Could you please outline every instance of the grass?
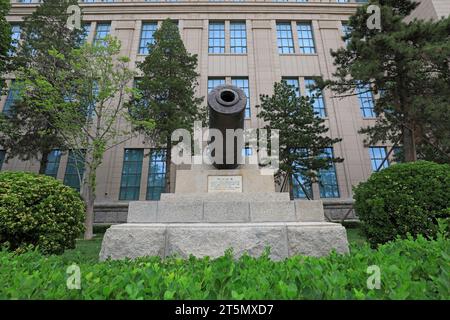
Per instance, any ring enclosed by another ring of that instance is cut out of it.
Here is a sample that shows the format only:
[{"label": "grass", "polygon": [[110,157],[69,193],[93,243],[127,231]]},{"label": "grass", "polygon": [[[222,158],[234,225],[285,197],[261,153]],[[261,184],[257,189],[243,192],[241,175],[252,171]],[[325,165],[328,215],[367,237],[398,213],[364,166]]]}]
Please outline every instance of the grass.
[{"label": "grass", "polygon": [[[61,257],[62,260],[68,264],[80,262],[98,262],[99,253],[101,248],[101,244],[104,234],[106,230],[109,226],[99,226],[94,229],[95,236],[93,240],[88,240],[78,239],[77,241],[76,248],[71,250],[66,250]],[[360,229],[358,224],[352,223],[350,224],[343,224],[346,228],[349,243],[359,246],[365,243],[366,241],[365,237],[360,233]]]}]

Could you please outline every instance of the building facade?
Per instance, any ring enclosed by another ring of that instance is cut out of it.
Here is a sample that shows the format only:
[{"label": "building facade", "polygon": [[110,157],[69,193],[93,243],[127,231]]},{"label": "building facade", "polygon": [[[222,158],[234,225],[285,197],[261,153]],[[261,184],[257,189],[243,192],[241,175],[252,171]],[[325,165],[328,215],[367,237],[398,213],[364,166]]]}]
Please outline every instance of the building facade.
[{"label": "building facade", "polygon": [[[167,18],[177,21],[181,36],[188,51],[198,55],[199,96],[206,97],[209,89],[223,83],[234,84],[244,89],[249,98],[246,114],[245,127],[250,128],[262,127],[263,123],[257,116],[257,108],[260,94],[271,94],[274,82],[284,79],[299,90],[302,95],[313,93],[308,89],[314,76],[330,78],[334,70],[330,51],[345,45],[342,37],[346,31],[346,22],[362,1],[326,0],[293,1],[241,0],[209,1],[205,0],[161,1],[124,0],[108,1],[80,1],[83,12],[84,28],[88,31],[87,41],[94,41],[110,33],[122,42],[122,54],[131,58],[131,67],[143,60],[148,52],[146,45],[153,40],[153,33],[161,22]],[[326,90],[316,101],[314,107],[318,114],[326,120],[330,136],[342,138],[341,142],[326,151],[346,160],[321,173],[322,185],[313,187],[314,198],[323,200],[330,218],[337,218],[346,213],[351,205],[352,187],[365,180],[380,166],[388,166],[390,161],[382,163],[387,153],[389,145],[365,146],[358,130],[374,123],[373,98],[369,93],[343,98],[336,98]],[[157,200],[164,189],[165,166],[164,161],[164,151],[146,141],[141,135],[107,151],[98,176],[96,223],[125,221],[127,203],[131,200]],[[47,174],[59,179],[75,188],[79,188],[73,160],[69,152],[65,153],[55,150],[49,159]],[[13,1],[8,19],[12,25],[14,38],[19,40],[21,19],[35,9],[37,1]],[[5,162],[5,153],[0,147],[0,169],[8,170],[38,171],[38,161],[25,162],[14,159]],[[7,110],[13,105],[15,94],[11,89],[1,100],[0,109]],[[175,185],[175,170],[171,170],[171,186]],[[297,188],[296,197],[304,197],[303,192]],[[125,122],[119,122],[117,126],[127,126]]]}]

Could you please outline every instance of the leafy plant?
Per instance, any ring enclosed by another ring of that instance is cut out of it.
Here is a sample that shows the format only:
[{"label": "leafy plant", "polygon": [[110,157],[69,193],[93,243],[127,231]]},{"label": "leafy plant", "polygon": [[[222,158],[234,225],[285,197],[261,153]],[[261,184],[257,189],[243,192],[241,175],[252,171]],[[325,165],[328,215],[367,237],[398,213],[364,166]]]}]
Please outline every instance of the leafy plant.
[{"label": "leafy plant", "polygon": [[437,218],[449,219],[450,215],[450,165],[442,165],[424,161],[413,163],[398,164],[371,175],[367,182],[360,183],[354,190],[355,208],[358,216],[361,221],[361,229],[370,243],[374,246],[394,239],[398,236],[405,237],[408,233],[414,236],[420,234],[426,237],[435,237],[437,232]]},{"label": "leafy plant", "polygon": [[53,253],[60,254],[66,249],[75,247],[75,240],[83,230],[84,210],[83,202],[78,194],[74,190],[51,177],[29,173],[19,172],[1,172],[0,177],[0,244],[16,252],[22,252],[35,247],[45,254]]},{"label": "leafy plant", "polygon": [[[223,256],[213,260],[207,257],[200,259],[192,257],[186,260],[173,257],[162,260],[157,257],[149,257],[132,260],[80,263],[81,279],[81,290],[69,290],[66,285],[67,276],[66,270],[70,263],[57,256],[44,257],[39,253],[34,251],[19,255],[4,251],[0,251],[0,283],[0,299],[216,299],[450,299],[450,241],[441,234],[434,240],[427,240],[423,237],[401,239],[379,246],[377,250],[373,250],[367,245],[354,247],[347,256],[334,253],[322,258],[298,256],[279,261],[270,260],[267,253],[258,258],[253,258],[246,255],[235,261],[229,251]],[[380,268],[380,289],[369,289],[367,285],[368,274],[367,267],[375,265]]]}]

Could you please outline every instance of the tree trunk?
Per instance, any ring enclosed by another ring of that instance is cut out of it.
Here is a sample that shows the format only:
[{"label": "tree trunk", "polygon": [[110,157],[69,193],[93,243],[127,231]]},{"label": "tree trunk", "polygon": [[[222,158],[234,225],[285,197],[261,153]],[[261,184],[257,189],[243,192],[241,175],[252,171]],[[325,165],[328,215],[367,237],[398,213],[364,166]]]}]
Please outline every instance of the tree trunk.
[{"label": "tree trunk", "polygon": [[294,200],[294,188],[293,184],[292,175],[288,175],[288,177],[289,191],[290,199],[293,200]]},{"label": "tree trunk", "polygon": [[165,176],[166,182],[166,193],[170,193],[170,183],[171,165],[171,150],[172,146],[171,137],[169,137],[167,141],[166,160],[166,178]]},{"label": "tree trunk", "polygon": [[84,239],[86,240],[90,240],[93,238],[93,234],[94,212],[94,205],[95,199],[93,195],[92,187],[88,184],[86,187],[86,196],[85,201],[86,209],[85,224],[85,228]]},{"label": "tree trunk", "polygon": [[44,150],[40,153],[42,154],[41,157],[40,161],[39,174],[45,174],[47,168],[48,160],[48,156],[50,155],[51,151],[47,150]]},{"label": "tree trunk", "polygon": [[417,154],[415,140],[414,133],[410,128],[404,127],[403,130],[403,144],[404,156],[405,162],[413,162],[417,161]]},{"label": "tree trunk", "polygon": [[93,238],[94,209],[95,197],[96,170],[94,155],[94,151],[90,150],[86,152],[86,160],[85,164],[86,170],[84,179],[83,183],[82,196],[86,207],[85,224],[84,222],[85,228],[84,239],[89,240]]}]

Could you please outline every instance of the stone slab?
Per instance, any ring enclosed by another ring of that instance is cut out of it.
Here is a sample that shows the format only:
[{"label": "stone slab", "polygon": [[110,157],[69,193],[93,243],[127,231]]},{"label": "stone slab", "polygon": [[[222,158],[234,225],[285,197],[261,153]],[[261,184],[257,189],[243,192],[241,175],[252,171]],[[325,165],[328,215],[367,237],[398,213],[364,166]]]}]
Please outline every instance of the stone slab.
[{"label": "stone slab", "polygon": [[320,256],[326,255],[333,249],[340,253],[348,253],[348,245],[345,228],[338,224],[324,222],[320,223],[300,223],[296,222],[282,223],[207,223],[129,224],[115,225],[108,229],[103,240],[100,256],[100,261],[108,258],[115,259],[134,258],[142,256],[157,256],[164,257],[175,255],[186,257],[191,254],[198,257],[208,256],[213,257],[221,256],[227,249],[232,248],[236,257],[246,253],[252,256],[259,256],[266,247],[271,247],[271,258],[277,260],[299,254],[303,255]]},{"label": "stone slab", "polygon": [[103,239],[100,254],[100,260],[102,261],[108,258],[115,260],[127,258],[131,258],[132,259],[143,256],[165,256],[166,238],[166,227],[161,225],[152,227],[149,225],[145,228],[122,227],[118,228],[115,226],[124,226],[129,224],[111,226],[106,232]]},{"label": "stone slab", "polygon": [[250,202],[250,214],[252,222],[296,222],[295,207],[293,201],[276,201],[264,202]]},{"label": "stone slab", "polygon": [[191,254],[198,257],[203,257],[208,256],[212,258],[216,258],[222,256],[228,248],[233,248],[233,254],[236,258],[242,256],[245,252],[252,256],[260,256],[268,246],[271,248],[270,257],[275,260],[280,260],[288,255],[288,247],[286,241],[286,229],[278,226],[256,226],[248,224],[249,225],[237,227],[233,225],[210,226],[201,228],[188,226],[168,229],[168,236],[169,238],[167,251],[168,255],[175,255],[187,258]]},{"label": "stone slab", "polygon": [[290,201],[289,193],[283,192],[262,192],[260,193],[219,193],[221,194],[213,193],[183,193],[179,194],[173,193],[165,193],[161,194],[161,202],[172,201],[186,201],[190,200],[213,201]]},{"label": "stone slab", "polygon": [[250,210],[248,202],[204,202],[204,218],[205,222],[213,223],[228,222],[250,222]]},{"label": "stone slab", "polygon": [[302,226],[292,226],[288,228],[289,248],[289,252],[292,253],[311,256],[323,256],[329,254],[333,249],[340,253],[348,253],[349,251],[346,231],[344,227],[338,224],[334,227],[330,227],[312,226],[304,229]]},{"label": "stone slab", "polygon": [[172,202],[158,202],[158,222],[164,223],[171,222],[179,223],[188,222],[202,222],[204,218],[203,217],[203,202],[198,200],[192,200],[194,201]]},{"label": "stone slab", "polygon": [[298,221],[307,222],[321,222],[325,221],[323,203],[321,200],[295,200],[295,209]]},{"label": "stone slab", "polygon": [[158,202],[154,201],[133,201],[129,203],[129,209],[127,221],[129,223],[153,223],[158,222],[157,214],[158,210]]}]

